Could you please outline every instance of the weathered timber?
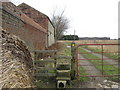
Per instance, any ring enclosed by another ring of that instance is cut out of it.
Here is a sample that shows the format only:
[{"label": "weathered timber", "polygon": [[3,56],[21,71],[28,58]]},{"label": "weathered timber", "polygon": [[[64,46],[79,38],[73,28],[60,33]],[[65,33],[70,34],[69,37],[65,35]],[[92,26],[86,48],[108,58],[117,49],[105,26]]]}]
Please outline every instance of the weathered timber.
[{"label": "weathered timber", "polygon": [[57,72],[57,77],[69,77],[70,79],[70,70],[59,70],[55,71]]},{"label": "weathered timber", "polygon": [[[57,50],[37,50],[33,51],[35,56],[34,65],[35,65],[34,68],[34,76],[37,77],[47,77],[45,78],[50,77],[56,76],[56,67],[55,69],[56,64],[56,60],[54,56],[56,55]],[[45,57],[41,58],[40,56],[43,55],[44,56],[45,54]],[[52,55],[50,54],[53,53]]]},{"label": "weathered timber", "polygon": [[36,60],[33,62],[37,63],[46,62],[57,62],[53,59],[46,59],[44,60]]},{"label": "weathered timber", "polygon": [[56,69],[59,70],[71,70],[71,65],[68,63],[58,63]]},{"label": "weathered timber", "polygon": [[71,61],[72,57],[70,56],[58,56],[58,55],[54,57],[57,59],[70,59]]},{"label": "weathered timber", "polygon": [[71,64],[71,79],[74,79],[75,78],[76,70],[76,64],[75,59],[76,55],[75,57],[76,53],[76,46],[74,42],[72,42],[71,45],[71,57],[72,55]]},{"label": "weathered timber", "polygon": [[57,77],[56,80],[71,80],[71,78],[69,77]]},{"label": "weathered timber", "polygon": [[38,67],[33,70],[56,70],[56,68],[52,68],[42,67]]},{"label": "weathered timber", "polygon": [[46,77],[56,76],[56,73],[35,73],[34,77],[35,76],[39,76]]},{"label": "weathered timber", "polygon": [[44,53],[54,53],[58,51],[56,50],[32,50],[31,52]]}]

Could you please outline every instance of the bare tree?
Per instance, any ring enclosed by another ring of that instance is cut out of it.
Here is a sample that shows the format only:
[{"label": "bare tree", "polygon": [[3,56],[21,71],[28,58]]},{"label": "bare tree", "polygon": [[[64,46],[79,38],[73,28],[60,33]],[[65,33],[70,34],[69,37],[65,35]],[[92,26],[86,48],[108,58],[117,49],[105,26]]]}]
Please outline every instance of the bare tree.
[{"label": "bare tree", "polygon": [[65,33],[68,28],[69,21],[68,18],[67,19],[64,15],[64,11],[66,10],[64,10],[59,14],[56,15],[55,12],[56,14],[56,10],[54,10],[54,12],[52,16],[51,20],[55,28],[55,32],[56,30],[55,35],[56,40],[60,39],[61,37],[64,33],[64,31]]}]

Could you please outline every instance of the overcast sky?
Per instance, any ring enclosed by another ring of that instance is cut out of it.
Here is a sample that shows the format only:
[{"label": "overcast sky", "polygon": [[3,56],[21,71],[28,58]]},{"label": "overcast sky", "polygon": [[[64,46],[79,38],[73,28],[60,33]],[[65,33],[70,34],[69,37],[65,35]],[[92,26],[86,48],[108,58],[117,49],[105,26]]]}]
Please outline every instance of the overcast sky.
[{"label": "overcast sky", "polygon": [[70,21],[69,26],[70,26],[66,34],[74,34],[74,29],[76,33],[79,37],[109,37],[113,39],[118,38],[118,1],[120,1],[120,0],[9,0],[11,1],[15,4],[18,5],[22,3],[22,2],[26,3],[31,6],[45,14],[49,16],[50,17],[54,9],[56,8],[61,11],[65,8],[65,14],[64,14]]}]

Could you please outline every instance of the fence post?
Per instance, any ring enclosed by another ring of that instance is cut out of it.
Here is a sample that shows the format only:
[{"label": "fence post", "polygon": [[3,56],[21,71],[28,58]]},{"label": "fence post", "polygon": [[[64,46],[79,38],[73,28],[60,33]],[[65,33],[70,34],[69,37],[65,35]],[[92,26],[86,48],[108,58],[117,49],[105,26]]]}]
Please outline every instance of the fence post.
[{"label": "fence post", "polygon": [[73,41],[71,44],[71,57],[72,55],[71,64],[71,79],[73,80],[75,78],[76,70],[75,64],[76,66],[75,61],[76,49],[75,43]]},{"label": "fence post", "polygon": [[36,56],[36,52],[33,52],[34,56],[33,63],[33,77],[35,74],[35,64]]}]

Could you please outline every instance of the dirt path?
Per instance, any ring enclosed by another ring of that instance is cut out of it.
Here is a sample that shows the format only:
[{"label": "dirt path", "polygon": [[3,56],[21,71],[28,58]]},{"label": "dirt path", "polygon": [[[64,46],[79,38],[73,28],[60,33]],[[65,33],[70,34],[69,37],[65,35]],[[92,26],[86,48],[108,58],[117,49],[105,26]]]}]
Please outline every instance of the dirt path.
[{"label": "dirt path", "polygon": [[[90,79],[83,84],[80,84],[80,88],[109,88],[113,89],[114,88],[118,88],[120,84],[118,83],[107,80],[105,77],[89,77]],[[91,62],[85,58],[80,54],[78,54],[78,59],[83,58],[81,59],[85,59],[87,60],[80,60],[79,63],[80,66],[83,67],[83,68],[87,74],[92,75],[97,75],[95,76],[100,75],[102,75],[102,73],[97,69],[95,67]],[[117,62],[113,61],[115,60],[110,59],[110,64],[117,64]],[[101,57],[101,55],[100,54],[92,53],[95,55],[99,57]],[[90,50],[84,49],[85,50],[88,52],[92,52]],[[105,55],[104,58],[107,58]],[[107,60],[106,60],[107,62],[109,61]],[[87,65],[89,66],[86,66]]]},{"label": "dirt path", "polygon": [[[103,56],[103,59],[108,63],[116,67],[117,69],[118,67],[118,62],[115,60],[109,58],[105,56]],[[92,54],[100,58],[102,58],[102,55],[97,53],[95,53],[89,50],[84,48],[81,48],[84,50],[91,53],[92,52]]]},{"label": "dirt path", "polygon": [[[82,68],[83,67],[83,68],[87,74],[88,73],[90,75],[102,75],[100,71],[96,69],[92,63],[90,63],[87,59],[85,60],[81,60],[79,64]],[[80,87],[89,88],[97,88],[99,83],[101,83],[106,79],[102,77],[90,77],[90,80],[85,83],[85,85],[81,85]],[[81,58],[86,59],[81,55],[79,53],[78,58]],[[81,66],[83,65],[87,65],[89,66]]]}]

